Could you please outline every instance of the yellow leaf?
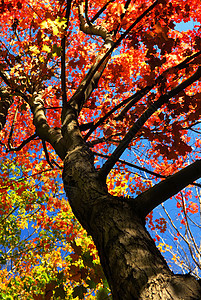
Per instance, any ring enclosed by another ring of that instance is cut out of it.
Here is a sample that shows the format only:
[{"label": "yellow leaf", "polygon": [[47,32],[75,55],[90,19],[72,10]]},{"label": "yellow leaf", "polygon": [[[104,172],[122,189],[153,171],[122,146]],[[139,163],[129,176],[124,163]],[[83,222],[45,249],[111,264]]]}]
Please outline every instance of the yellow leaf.
[{"label": "yellow leaf", "polygon": [[49,24],[48,24],[47,20],[43,21],[41,24],[41,28],[44,29],[49,28]]},{"label": "yellow leaf", "polygon": [[42,51],[47,52],[45,53],[50,53],[51,52],[51,48],[47,45],[44,45],[43,43]]},{"label": "yellow leaf", "polygon": [[33,56],[35,56],[40,53],[40,51],[37,46],[30,46],[29,49],[32,53]]},{"label": "yellow leaf", "polygon": [[57,36],[59,32],[58,27],[57,26],[53,26],[52,28],[53,32],[53,35]]}]

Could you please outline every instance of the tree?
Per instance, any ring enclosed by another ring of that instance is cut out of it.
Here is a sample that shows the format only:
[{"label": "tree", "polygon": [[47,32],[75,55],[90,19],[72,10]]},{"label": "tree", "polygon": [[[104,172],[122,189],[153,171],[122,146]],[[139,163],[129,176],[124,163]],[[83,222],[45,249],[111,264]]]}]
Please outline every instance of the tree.
[{"label": "tree", "polygon": [[[200,86],[199,81],[201,76],[200,57],[201,52],[200,9],[198,1],[176,1],[160,0],[152,1],[104,1],[36,1],[28,2],[20,1],[1,1],[1,60],[0,69],[1,87],[0,118],[2,158],[7,160],[14,151],[15,164],[21,166],[31,166],[30,170],[39,164],[43,169],[47,163],[40,164],[42,150],[51,168],[63,169],[62,178],[67,197],[74,214],[93,240],[97,248],[102,266],[112,292],[113,299],[200,299],[201,287],[198,281],[189,274],[184,276],[173,274],[145,227],[145,221],[153,209],[190,185],[200,187],[195,181],[201,177],[201,162],[199,158],[200,143],[194,134],[199,134],[200,102]],[[148,145],[146,158],[137,156],[134,165],[119,158],[124,154],[135,149],[142,149]],[[196,22],[194,28],[185,32],[175,30],[176,23],[191,21]],[[128,165],[149,173],[151,177],[143,182],[142,176],[133,176]],[[126,183],[130,190],[129,195],[121,195],[126,189]],[[106,159],[102,166],[99,157]],[[194,129],[193,139],[188,133]],[[6,214],[12,213],[8,205]],[[136,164],[138,158],[142,166]],[[190,144],[194,138],[194,145]],[[25,153],[29,155],[27,161]]]}]

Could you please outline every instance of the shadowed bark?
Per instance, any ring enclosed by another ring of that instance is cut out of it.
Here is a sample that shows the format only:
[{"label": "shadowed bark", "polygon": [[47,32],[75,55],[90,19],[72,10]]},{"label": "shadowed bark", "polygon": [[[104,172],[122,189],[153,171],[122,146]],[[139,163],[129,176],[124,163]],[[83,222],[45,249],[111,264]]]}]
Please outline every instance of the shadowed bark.
[{"label": "shadowed bark", "polygon": [[4,127],[6,122],[6,118],[8,113],[8,111],[13,102],[13,99],[11,95],[10,96],[10,91],[5,88],[1,88],[0,91],[0,98],[1,96],[0,103],[0,132]]},{"label": "shadowed bark", "polygon": [[64,186],[73,211],[83,226],[93,238],[98,250],[103,268],[113,294],[113,299],[118,300],[147,299],[200,299],[201,291],[201,287],[194,277],[190,276],[175,275],[171,272],[162,256],[145,228],[145,219],[138,212],[135,201],[124,198],[112,197],[107,191],[105,183],[94,169],[93,160],[93,155],[87,146],[81,142],[76,147],[69,151],[64,161],[64,167],[63,176]]},{"label": "shadowed bark", "polygon": [[[114,300],[133,300],[141,299],[166,300],[170,299],[179,300],[201,299],[201,286],[195,278],[189,275],[185,276],[173,274],[145,227],[145,216],[158,205],[172,196],[201,176],[201,164],[200,160],[167,178],[134,199],[113,196],[108,193],[106,182],[106,177],[144,124],[153,114],[173,97],[198,80],[201,75],[201,67],[195,68],[195,73],[168,92],[164,92],[155,102],[149,105],[147,109],[132,126],[114,151],[104,164],[100,171],[96,170],[94,164],[94,155],[85,141],[95,129],[123,104],[118,104],[114,109],[94,124],[84,138],[81,133],[78,121],[79,113],[89,98],[91,94],[96,88],[106,66],[110,55],[113,51],[134,27],[156,7],[162,1],[156,0],[117,39],[113,39],[119,28],[111,32],[102,27],[92,24],[106,8],[108,4],[115,1],[108,1],[93,18],[89,21],[87,9],[87,0],[84,14],[84,5],[82,0],[79,8],[80,30],[89,35],[94,35],[102,37],[104,42],[93,64],[71,99],[67,101],[66,87],[65,50],[65,35],[61,41],[62,48],[61,67],[61,82],[63,103],[61,120],[63,128],[50,128],[45,113],[43,94],[43,86],[35,87],[34,92],[27,95],[18,87],[11,91],[21,97],[29,104],[33,117],[36,133],[32,138],[37,136],[43,141],[46,157],[48,157],[45,141],[50,143],[64,163],[63,176],[64,187],[73,212],[83,226],[92,237],[98,250],[102,266],[110,286]],[[12,103],[12,95],[2,88],[0,95],[2,99],[0,103],[0,131],[5,124],[8,110]],[[155,84],[146,87],[122,103],[126,105],[118,117],[122,116],[161,80],[160,75]],[[192,59],[200,55],[200,50],[175,67],[180,69],[185,68]],[[4,72],[0,71],[0,75],[5,84],[11,89],[11,84]],[[66,16],[68,24],[71,8],[71,1],[67,1]],[[131,1],[127,0],[124,7],[126,11]],[[122,20],[125,15],[125,11],[121,16]],[[20,150],[20,146],[12,150]]]}]

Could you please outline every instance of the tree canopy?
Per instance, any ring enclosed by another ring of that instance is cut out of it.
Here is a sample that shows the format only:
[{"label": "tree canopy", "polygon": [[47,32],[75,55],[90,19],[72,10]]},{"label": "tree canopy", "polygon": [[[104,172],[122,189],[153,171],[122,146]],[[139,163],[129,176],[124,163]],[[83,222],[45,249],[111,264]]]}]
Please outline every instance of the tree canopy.
[{"label": "tree canopy", "polygon": [[[201,91],[201,6],[199,1],[189,0],[174,1],[166,0],[39,0],[2,0],[0,4],[0,145],[1,149],[0,172],[0,298],[7,299],[147,299],[148,295],[158,299],[183,299],[183,294],[197,300],[201,294],[200,280],[201,270],[200,264],[201,258],[199,237],[201,206],[200,190],[201,186],[197,180],[201,177],[200,141]],[[193,274],[184,276],[174,275],[173,271]],[[160,253],[165,256],[168,266]],[[161,204],[160,209],[153,210]]]}]

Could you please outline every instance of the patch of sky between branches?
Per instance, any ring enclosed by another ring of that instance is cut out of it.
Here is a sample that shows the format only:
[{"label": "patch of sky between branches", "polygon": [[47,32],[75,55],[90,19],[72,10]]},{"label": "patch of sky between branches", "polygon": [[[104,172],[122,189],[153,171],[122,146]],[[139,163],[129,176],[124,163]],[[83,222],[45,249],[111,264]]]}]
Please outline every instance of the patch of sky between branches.
[{"label": "patch of sky between branches", "polygon": [[185,23],[186,22],[175,23],[175,27],[174,29],[181,32],[183,31],[192,30],[196,24],[197,25],[201,24],[192,20],[189,21]]}]

